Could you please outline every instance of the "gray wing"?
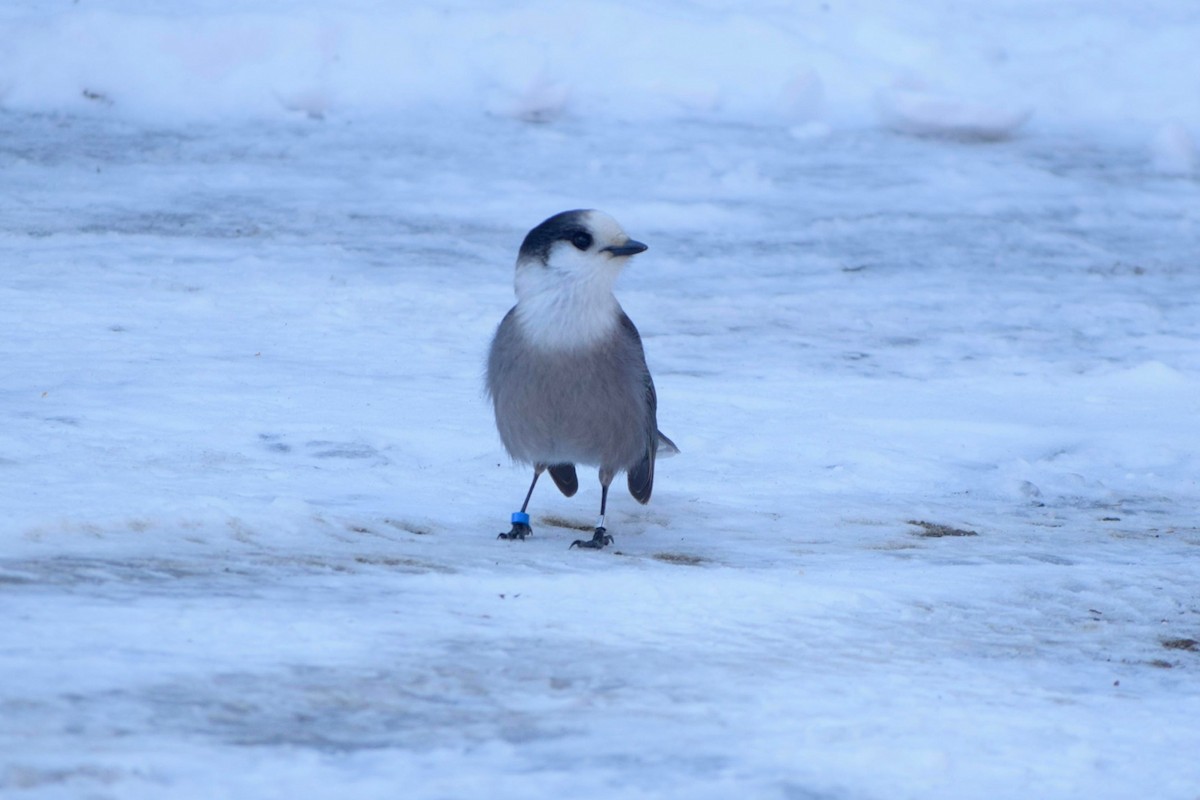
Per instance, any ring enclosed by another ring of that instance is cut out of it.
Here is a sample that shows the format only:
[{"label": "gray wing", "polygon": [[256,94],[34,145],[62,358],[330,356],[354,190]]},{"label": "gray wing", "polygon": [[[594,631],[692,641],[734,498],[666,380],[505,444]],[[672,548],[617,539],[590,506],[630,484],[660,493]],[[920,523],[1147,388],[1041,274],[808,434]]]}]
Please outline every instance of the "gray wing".
[{"label": "gray wing", "polygon": [[[650,499],[653,487],[655,458],[659,447],[660,434],[657,428],[657,396],[653,381],[645,361],[640,336],[634,324],[626,314],[622,313],[620,321],[622,327],[635,343],[643,375],[644,396],[647,411],[645,437],[646,446],[643,456],[628,470],[627,477],[628,488],[632,496],[642,504],[647,503]],[[674,444],[662,437],[673,448]]]}]

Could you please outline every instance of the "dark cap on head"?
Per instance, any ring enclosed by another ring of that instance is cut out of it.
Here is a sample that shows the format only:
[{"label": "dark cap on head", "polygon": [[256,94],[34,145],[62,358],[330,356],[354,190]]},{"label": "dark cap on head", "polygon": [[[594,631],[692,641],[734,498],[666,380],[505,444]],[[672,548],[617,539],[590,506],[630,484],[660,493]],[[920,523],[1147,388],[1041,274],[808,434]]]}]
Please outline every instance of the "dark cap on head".
[{"label": "dark cap on head", "polygon": [[545,220],[530,231],[526,236],[520,248],[518,260],[536,259],[543,264],[548,264],[550,251],[556,241],[569,241],[580,249],[586,249],[591,246],[592,235],[586,223],[587,209],[578,209],[559,213]]}]

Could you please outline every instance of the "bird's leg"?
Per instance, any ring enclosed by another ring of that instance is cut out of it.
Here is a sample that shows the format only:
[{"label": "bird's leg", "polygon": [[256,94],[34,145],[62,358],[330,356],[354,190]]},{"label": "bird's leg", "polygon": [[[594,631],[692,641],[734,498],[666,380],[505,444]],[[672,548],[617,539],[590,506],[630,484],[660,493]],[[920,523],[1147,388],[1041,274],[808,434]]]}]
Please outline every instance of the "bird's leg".
[{"label": "bird's leg", "polygon": [[612,536],[607,533],[605,525],[606,517],[606,504],[608,489],[614,475],[612,470],[601,468],[600,477],[602,488],[600,515],[592,540],[575,540],[570,547],[576,547],[594,549],[601,549],[614,541]]},{"label": "bird's leg", "polygon": [[600,513],[595,532],[597,535],[602,534],[606,531],[606,504],[608,489],[608,485],[602,485],[602,493]]},{"label": "bird's leg", "polygon": [[512,513],[512,529],[506,533],[500,533],[497,538],[512,540],[523,540],[532,534],[532,530],[529,524],[529,517],[526,510],[529,503],[535,486],[539,477],[546,468],[544,464],[536,464],[533,478],[520,511]]}]

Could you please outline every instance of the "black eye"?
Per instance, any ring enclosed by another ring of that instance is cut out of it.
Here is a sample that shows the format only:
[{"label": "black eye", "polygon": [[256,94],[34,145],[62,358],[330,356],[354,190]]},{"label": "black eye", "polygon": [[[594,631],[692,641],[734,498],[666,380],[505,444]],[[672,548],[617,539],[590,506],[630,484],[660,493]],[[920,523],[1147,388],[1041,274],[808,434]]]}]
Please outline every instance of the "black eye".
[{"label": "black eye", "polygon": [[574,234],[571,238],[571,243],[578,249],[582,251],[588,250],[593,245],[593,238],[588,232],[581,231]]}]

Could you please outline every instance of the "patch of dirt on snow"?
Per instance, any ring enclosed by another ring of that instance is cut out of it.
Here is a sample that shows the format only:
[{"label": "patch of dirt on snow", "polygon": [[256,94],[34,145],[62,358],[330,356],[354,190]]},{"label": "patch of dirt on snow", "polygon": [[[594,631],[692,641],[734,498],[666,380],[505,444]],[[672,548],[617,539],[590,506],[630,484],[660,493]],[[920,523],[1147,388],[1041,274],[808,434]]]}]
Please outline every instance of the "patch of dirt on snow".
[{"label": "patch of dirt on snow", "polygon": [[955,537],[965,537],[976,536],[979,534],[973,531],[936,523],[916,520],[908,520],[906,524],[915,525],[923,530],[915,535],[928,538]]},{"label": "patch of dirt on snow", "polygon": [[694,566],[704,563],[707,560],[697,556],[678,553],[661,552],[650,555],[652,559],[667,563]]},{"label": "patch of dirt on snow", "polygon": [[594,530],[594,526],[590,524],[570,520],[565,518],[552,515],[541,517],[539,521],[543,524],[555,527],[589,532]]},{"label": "patch of dirt on snow", "polygon": [[453,574],[455,570],[440,564],[415,559],[398,557],[361,555],[354,558],[355,563],[364,565],[385,567],[402,571],[419,573],[432,572],[443,574]]}]

